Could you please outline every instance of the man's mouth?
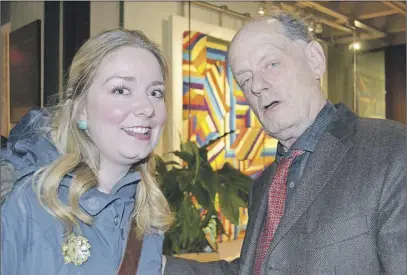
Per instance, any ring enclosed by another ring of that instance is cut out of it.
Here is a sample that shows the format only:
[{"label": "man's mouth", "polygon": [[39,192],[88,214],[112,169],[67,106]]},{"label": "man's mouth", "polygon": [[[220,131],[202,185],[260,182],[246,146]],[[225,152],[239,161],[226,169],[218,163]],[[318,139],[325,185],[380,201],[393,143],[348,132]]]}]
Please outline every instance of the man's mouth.
[{"label": "man's mouth", "polygon": [[272,101],[271,103],[265,106],[264,107],[265,110],[267,110],[271,109],[280,103],[280,101]]}]

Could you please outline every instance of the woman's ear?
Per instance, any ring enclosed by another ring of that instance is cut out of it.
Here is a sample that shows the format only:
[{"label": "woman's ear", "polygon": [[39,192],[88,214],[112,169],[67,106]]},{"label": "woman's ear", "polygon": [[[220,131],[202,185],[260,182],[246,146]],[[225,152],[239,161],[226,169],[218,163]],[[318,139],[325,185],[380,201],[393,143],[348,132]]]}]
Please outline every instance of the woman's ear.
[{"label": "woman's ear", "polygon": [[79,102],[77,101],[75,102],[73,102],[73,114],[75,114],[74,118],[75,122],[83,121],[87,121],[87,115],[86,106],[85,108],[84,104],[79,104]]},{"label": "woman's ear", "polygon": [[307,46],[305,52],[308,63],[317,80],[320,80],[325,72],[326,68],[326,61],[324,52],[322,47],[320,43],[316,41],[311,41]]},{"label": "woman's ear", "polygon": [[83,107],[79,114],[79,119],[85,121],[87,121],[87,115],[85,107],[84,109]]}]

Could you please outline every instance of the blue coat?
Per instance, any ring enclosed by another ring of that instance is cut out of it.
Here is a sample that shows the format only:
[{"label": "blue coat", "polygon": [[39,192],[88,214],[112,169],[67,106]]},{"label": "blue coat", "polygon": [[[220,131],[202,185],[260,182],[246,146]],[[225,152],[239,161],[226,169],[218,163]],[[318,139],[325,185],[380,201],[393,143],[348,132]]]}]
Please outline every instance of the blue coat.
[{"label": "blue coat", "polygon": [[[1,150],[1,158],[12,164],[15,170],[16,184],[1,207],[1,274],[13,275],[21,274],[50,275],[86,274],[109,275],[116,274],[122,258],[127,239],[130,218],[134,205],[134,200],[137,185],[140,180],[140,174],[136,172],[129,174],[116,184],[111,194],[105,194],[94,188],[84,193],[80,198],[79,203],[83,210],[94,218],[94,223],[90,226],[80,222],[81,235],[88,239],[91,246],[89,259],[81,265],[77,266],[71,263],[65,265],[61,249],[63,241],[64,229],[63,224],[41,206],[35,195],[31,182],[33,173],[39,168],[58,158],[59,154],[54,145],[44,136],[38,133],[39,127],[46,122],[46,117],[42,111],[30,111],[10,133],[7,149]],[[137,274],[150,275],[157,275],[161,273],[163,235],[157,232],[145,236],[138,270]],[[59,191],[59,199],[67,205],[68,192],[72,179],[72,175],[67,175],[62,181]]]}]

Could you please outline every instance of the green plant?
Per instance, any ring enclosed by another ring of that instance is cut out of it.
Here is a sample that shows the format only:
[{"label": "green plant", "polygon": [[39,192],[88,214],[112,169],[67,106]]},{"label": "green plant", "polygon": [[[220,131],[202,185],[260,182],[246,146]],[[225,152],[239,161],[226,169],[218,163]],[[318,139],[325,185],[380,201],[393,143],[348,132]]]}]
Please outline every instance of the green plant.
[{"label": "green plant", "polygon": [[[170,153],[182,159],[182,164],[175,161],[167,161],[157,156],[156,161],[156,167],[158,175],[162,182],[163,191],[175,213],[176,220],[171,230],[167,232],[164,244],[164,254],[169,255],[182,253],[203,252],[208,243],[203,230],[209,228],[215,228],[217,234],[224,234],[224,230],[214,204],[217,193],[222,214],[232,223],[237,225],[239,221],[239,207],[247,207],[247,197],[253,180],[234,168],[228,162],[216,172],[211,166],[207,157],[207,148],[212,145],[228,134],[226,134],[199,148],[195,143],[189,141],[181,144],[181,150]],[[198,203],[202,209],[197,208],[194,202]],[[212,245],[212,249],[217,250],[216,244]]]}]

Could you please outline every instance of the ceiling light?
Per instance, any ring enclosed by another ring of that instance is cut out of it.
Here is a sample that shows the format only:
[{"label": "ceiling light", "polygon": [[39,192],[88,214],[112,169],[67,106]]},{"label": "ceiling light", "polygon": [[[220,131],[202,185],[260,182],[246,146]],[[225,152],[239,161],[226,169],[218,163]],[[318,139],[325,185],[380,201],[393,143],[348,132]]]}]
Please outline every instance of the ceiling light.
[{"label": "ceiling light", "polygon": [[315,30],[315,24],[314,20],[310,20],[309,24],[308,25],[308,29],[311,33],[312,32]]},{"label": "ceiling light", "polygon": [[350,47],[350,48],[354,50],[358,50],[362,47],[361,46],[359,42],[355,42],[351,44]]}]

